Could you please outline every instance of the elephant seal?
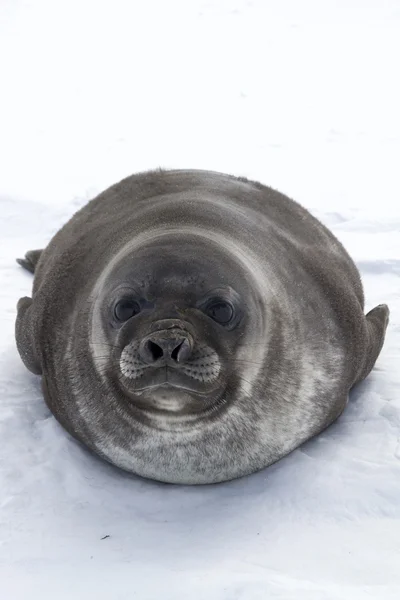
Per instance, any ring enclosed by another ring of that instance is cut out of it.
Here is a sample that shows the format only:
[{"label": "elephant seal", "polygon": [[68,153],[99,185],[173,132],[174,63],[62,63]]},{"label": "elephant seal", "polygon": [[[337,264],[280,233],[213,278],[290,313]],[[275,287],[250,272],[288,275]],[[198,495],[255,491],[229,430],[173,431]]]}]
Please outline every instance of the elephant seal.
[{"label": "elephant seal", "polygon": [[42,377],[44,396],[51,411],[68,432],[110,463],[144,477],[170,483],[201,484],[220,482],[249,474],[270,465],[330,425],[343,412],[351,387],[369,374],[382,347],[389,315],[387,305],[379,305],[365,316],[363,290],[358,270],[338,240],[311,214],[288,197],[254,181],[214,172],[191,170],[162,170],[136,174],[107,189],[73,216],[43,250],[30,251],[19,263],[34,273],[32,298],[20,298],[16,323],[16,343],[26,367]]}]

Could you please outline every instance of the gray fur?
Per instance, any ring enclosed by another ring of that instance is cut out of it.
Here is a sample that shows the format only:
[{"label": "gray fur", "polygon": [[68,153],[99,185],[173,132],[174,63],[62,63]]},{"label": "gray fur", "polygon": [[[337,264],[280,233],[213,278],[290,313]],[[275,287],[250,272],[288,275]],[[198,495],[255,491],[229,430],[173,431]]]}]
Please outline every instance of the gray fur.
[{"label": "gray fur", "polygon": [[[389,312],[386,305],[380,305],[364,317],[364,298],[360,276],[353,262],[337,239],[301,206],[273,189],[245,179],[208,171],[157,171],[134,175],[109,188],[72,217],[43,251],[31,251],[19,263],[34,273],[33,297],[19,300],[15,339],[22,359],[29,370],[41,375],[46,402],[58,420],[72,435],[108,461],[143,476],[167,482],[197,484],[222,481],[248,474],[271,464],[331,424],[342,413],[353,385],[368,376],[383,345]],[[140,353],[142,340],[176,335],[176,331],[191,343],[184,365],[147,365]],[[230,300],[239,321],[229,330],[206,316],[201,303],[213,288]],[[144,309],[120,328],[111,324],[111,303],[122,294],[122,287],[142,300]]]}]

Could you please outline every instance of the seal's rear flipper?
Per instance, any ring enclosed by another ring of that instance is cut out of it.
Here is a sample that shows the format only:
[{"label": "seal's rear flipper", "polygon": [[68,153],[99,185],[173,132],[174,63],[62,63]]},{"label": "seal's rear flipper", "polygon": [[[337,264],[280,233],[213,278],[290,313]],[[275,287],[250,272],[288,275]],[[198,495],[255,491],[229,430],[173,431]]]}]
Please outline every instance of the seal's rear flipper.
[{"label": "seal's rear flipper", "polygon": [[358,379],[359,382],[366,377],[372,369],[381,351],[384,342],[386,331],[389,321],[390,310],[386,304],[382,304],[371,310],[366,316],[368,341],[366,352],[366,357],[363,369]]},{"label": "seal's rear flipper", "polygon": [[43,250],[41,249],[39,250],[31,250],[26,253],[24,258],[20,258],[16,259],[17,263],[21,265],[24,268],[32,273],[34,273],[37,264],[40,258],[41,254]]}]

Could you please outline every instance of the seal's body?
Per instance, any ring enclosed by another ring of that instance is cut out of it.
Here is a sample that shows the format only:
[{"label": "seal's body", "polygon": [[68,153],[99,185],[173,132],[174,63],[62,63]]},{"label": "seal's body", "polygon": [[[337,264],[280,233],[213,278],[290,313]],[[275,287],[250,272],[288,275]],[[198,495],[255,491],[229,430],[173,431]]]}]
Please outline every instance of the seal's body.
[{"label": "seal's body", "polygon": [[302,207],[280,193],[255,182],[207,171],[157,171],[132,176],[108,189],[79,211],[54,237],[44,252],[32,251],[18,262],[35,273],[32,297],[19,300],[16,333],[18,349],[27,368],[41,375],[46,402],[55,416],[70,433],[102,457],[124,469],[159,481],[194,484],[218,482],[245,475],[271,464],[331,424],[344,410],[351,387],[369,374],[382,347],[388,319],[388,308],[382,304],[364,317],[364,298],[359,274],[352,260],[334,236]]}]

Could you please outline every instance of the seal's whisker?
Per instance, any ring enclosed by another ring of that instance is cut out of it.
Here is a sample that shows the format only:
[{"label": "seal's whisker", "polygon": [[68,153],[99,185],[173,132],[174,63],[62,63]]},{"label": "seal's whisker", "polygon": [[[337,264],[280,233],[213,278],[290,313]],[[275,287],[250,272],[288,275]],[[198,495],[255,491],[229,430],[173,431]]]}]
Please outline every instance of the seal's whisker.
[{"label": "seal's whisker", "polygon": [[103,355],[105,356],[99,355],[101,356],[93,356],[92,355],[91,360],[95,361],[100,360],[105,360],[110,361],[116,364],[120,363],[119,362],[119,360],[109,355]]},{"label": "seal's whisker", "polygon": [[255,365],[263,365],[264,363],[260,361],[261,362],[251,360],[249,359],[237,359],[235,358],[230,361],[230,360],[225,361],[229,364],[243,363]]},{"label": "seal's whisker", "polygon": [[89,345],[94,346],[102,346],[109,347],[114,349],[123,350],[120,346],[111,344],[104,342],[89,342]]}]

